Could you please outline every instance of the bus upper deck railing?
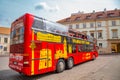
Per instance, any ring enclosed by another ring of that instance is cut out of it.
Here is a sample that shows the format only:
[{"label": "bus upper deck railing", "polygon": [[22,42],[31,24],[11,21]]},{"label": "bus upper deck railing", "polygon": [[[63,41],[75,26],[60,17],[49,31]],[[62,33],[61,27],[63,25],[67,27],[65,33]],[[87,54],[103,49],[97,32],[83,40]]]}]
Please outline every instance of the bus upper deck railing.
[{"label": "bus upper deck railing", "polygon": [[91,38],[85,38],[85,39],[78,37],[70,36],[69,33],[65,34],[61,34],[56,32],[57,33],[49,31],[36,28],[32,28],[36,34],[38,31],[49,33],[56,35],[64,36],[76,39],[88,41],[90,42],[94,42],[94,39],[90,37]]}]

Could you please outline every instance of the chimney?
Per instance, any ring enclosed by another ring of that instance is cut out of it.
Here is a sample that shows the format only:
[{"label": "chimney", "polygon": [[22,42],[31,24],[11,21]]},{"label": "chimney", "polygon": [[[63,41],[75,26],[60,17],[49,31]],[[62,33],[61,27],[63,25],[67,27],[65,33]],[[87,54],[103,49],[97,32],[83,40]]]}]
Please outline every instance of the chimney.
[{"label": "chimney", "polygon": [[107,11],[107,9],[105,7],[103,13],[106,13]]},{"label": "chimney", "polygon": [[95,10],[93,10],[93,13],[95,13]]},{"label": "chimney", "polygon": [[106,10],[108,9],[104,8],[104,12],[106,12]]},{"label": "chimney", "polygon": [[117,10],[117,8],[114,9]]}]

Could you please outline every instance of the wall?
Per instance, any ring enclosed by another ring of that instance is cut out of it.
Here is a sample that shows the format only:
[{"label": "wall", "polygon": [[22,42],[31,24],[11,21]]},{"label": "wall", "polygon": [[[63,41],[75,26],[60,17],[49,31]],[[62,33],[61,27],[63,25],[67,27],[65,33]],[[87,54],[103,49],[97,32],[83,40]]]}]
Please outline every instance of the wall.
[{"label": "wall", "polygon": [[[10,41],[10,36],[9,35],[1,34],[0,33],[0,38],[1,38],[0,42],[0,46],[2,46],[2,48],[0,48],[0,55],[4,55],[5,53],[5,55],[9,53],[9,49]],[[6,43],[4,43],[4,38],[8,38],[8,42]],[[4,51],[4,47],[7,47],[7,51]]]}]

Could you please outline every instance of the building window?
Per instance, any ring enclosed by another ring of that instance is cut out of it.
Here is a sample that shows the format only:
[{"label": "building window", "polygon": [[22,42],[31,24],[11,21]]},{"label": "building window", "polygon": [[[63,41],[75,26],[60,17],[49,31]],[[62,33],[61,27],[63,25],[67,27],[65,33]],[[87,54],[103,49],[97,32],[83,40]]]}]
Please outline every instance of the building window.
[{"label": "building window", "polygon": [[114,13],[109,13],[108,16],[111,17],[115,16]]},{"label": "building window", "polygon": [[118,33],[117,29],[114,30],[113,28],[112,33],[112,38],[118,38]]},{"label": "building window", "polygon": [[93,28],[94,27],[93,23],[90,23],[90,27]]},{"label": "building window", "polygon": [[68,18],[67,17],[66,22],[70,22],[70,18]]},{"label": "building window", "polygon": [[116,21],[112,21],[112,26],[116,26]]},{"label": "building window", "polygon": [[80,19],[80,17],[78,17],[74,20],[79,21]]},{"label": "building window", "polygon": [[94,37],[94,33],[90,33],[91,36]]},{"label": "building window", "polygon": [[76,24],[76,29],[79,29],[79,24]]},{"label": "building window", "polygon": [[86,24],[84,22],[83,24],[83,28],[86,28]]},{"label": "building window", "polygon": [[7,47],[4,47],[4,51],[7,51]]},{"label": "building window", "polygon": [[102,47],[102,43],[99,43],[99,47]]},{"label": "building window", "polygon": [[98,27],[101,27],[101,22],[99,22],[97,23]]},{"label": "building window", "polygon": [[86,16],[86,19],[91,19],[91,18],[90,14],[89,16]]},{"label": "building window", "polygon": [[72,25],[69,25],[69,29],[72,29]]},{"label": "building window", "polygon": [[0,45],[0,49],[4,48],[2,47],[4,46]]},{"label": "building window", "polygon": [[8,43],[8,38],[4,38],[4,43]]},{"label": "building window", "polygon": [[101,14],[97,15],[97,18],[102,18],[103,16],[104,15]]},{"label": "building window", "polygon": [[102,38],[102,32],[98,32],[98,39]]}]

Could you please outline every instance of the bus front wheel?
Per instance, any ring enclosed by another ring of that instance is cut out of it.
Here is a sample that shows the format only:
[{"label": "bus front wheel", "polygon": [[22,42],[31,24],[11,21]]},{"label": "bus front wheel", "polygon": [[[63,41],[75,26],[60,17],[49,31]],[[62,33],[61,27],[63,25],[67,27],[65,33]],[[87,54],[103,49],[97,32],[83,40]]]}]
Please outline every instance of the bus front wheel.
[{"label": "bus front wheel", "polygon": [[56,72],[59,72],[57,73],[62,72],[65,70],[65,63],[63,59],[62,59],[58,60],[58,62],[56,68]]}]

